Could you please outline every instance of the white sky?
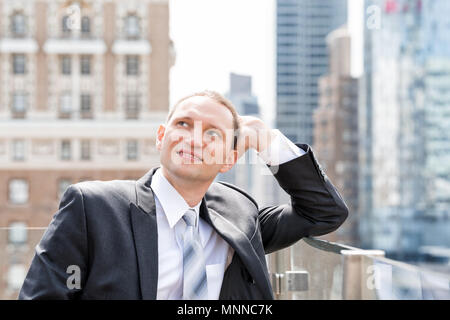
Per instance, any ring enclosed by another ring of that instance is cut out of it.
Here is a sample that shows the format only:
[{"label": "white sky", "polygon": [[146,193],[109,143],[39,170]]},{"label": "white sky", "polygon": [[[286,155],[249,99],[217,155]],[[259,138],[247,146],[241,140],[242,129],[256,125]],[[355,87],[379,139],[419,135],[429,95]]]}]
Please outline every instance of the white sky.
[{"label": "white sky", "polygon": [[[229,73],[233,72],[252,76],[253,94],[257,96],[263,113],[262,117],[267,121],[272,121],[274,116],[275,92],[275,0],[169,0],[170,10],[170,36],[174,42],[177,55],[175,65],[171,68],[170,101],[171,106],[176,100],[187,94],[205,89],[210,89],[225,93],[229,88]],[[350,0],[349,13],[351,18],[349,24],[350,32],[361,26],[362,19],[355,19],[362,8],[362,0]],[[352,70],[359,74],[360,68],[356,67]],[[362,63],[360,56],[355,62]]]}]

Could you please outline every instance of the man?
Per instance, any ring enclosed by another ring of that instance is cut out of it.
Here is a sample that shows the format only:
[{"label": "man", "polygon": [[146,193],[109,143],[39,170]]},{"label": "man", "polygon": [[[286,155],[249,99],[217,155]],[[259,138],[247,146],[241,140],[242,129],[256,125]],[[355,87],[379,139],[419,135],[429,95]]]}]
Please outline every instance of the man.
[{"label": "man", "polygon": [[[60,207],[36,249],[36,253],[19,295],[19,299],[274,299],[265,259],[265,254],[287,247],[303,237],[323,235],[337,229],[347,217],[348,209],[337,191],[322,171],[308,145],[295,145],[278,131],[269,129],[261,120],[251,117],[239,117],[231,103],[216,92],[204,91],[182,99],[172,109],[165,124],[158,128],[156,142],[160,155],[161,167],[152,169],[138,181],[83,182],[70,186],[62,198]],[[213,182],[217,174],[229,170],[248,148],[254,148],[267,163],[281,186],[291,197],[291,204],[262,208],[247,194],[233,185]]]}]

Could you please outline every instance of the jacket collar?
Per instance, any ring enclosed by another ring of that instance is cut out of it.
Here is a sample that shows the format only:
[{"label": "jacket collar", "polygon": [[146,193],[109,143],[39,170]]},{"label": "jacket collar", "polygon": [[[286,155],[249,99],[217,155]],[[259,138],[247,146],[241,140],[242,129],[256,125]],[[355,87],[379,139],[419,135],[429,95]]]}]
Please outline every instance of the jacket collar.
[{"label": "jacket collar", "polygon": [[[161,169],[155,171],[154,175],[152,177],[150,186],[152,190],[154,195],[161,206],[169,224],[170,228],[174,228],[174,227],[183,216],[190,207],[188,203],[185,200],[164,176]],[[201,200],[197,205],[193,207],[196,213],[196,222],[198,222],[199,210]],[[198,227],[198,223],[195,223],[196,227]]]},{"label": "jacket collar", "polygon": [[[131,219],[138,262],[141,291],[143,299],[156,299],[157,293],[158,267],[158,244],[156,210],[154,196],[151,186],[152,176],[158,168],[153,168],[144,175],[143,177],[136,181],[136,204],[131,203]],[[216,210],[217,206],[214,200],[213,191],[208,190],[202,201],[200,208],[200,216],[213,227],[216,232],[231,246],[240,257],[251,275],[264,294],[270,299],[271,289],[266,268],[262,263],[246,235]],[[219,210],[226,210],[226,206],[221,205]],[[233,214],[242,214],[238,212]]]},{"label": "jacket collar", "polygon": [[156,168],[146,173],[143,177],[138,180],[135,185],[136,195],[136,203],[131,202],[130,207],[131,223],[133,232],[138,264],[141,295],[143,299],[155,300],[157,296],[158,262],[158,252],[156,210],[153,192],[150,187],[151,178]]}]

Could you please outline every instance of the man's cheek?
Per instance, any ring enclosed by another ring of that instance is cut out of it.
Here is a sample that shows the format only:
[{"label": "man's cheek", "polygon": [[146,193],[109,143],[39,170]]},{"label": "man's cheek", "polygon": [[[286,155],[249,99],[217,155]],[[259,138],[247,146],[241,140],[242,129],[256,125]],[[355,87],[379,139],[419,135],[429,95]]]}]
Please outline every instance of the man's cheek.
[{"label": "man's cheek", "polygon": [[165,139],[163,147],[163,151],[165,154],[166,158],[167,158],[173,163],[177,165],[182,164],[182,159],[178,154],[176,151],[178,145],[183,139],[184,138],[182,134],[172,134],[166,136],[166,141]]},{"label": "man's cheek", "polygon": [[225,164],[225,152],[222,143],[211,143],[206,149],[205,147],[205,151],[203,154],[203,161],[205,164],[212,165],[221,165]]},{"label": "man's cheek", "polygon": [[187,133],[183,133],[182,131],[178,131],[178,130],[173,132],[167,136],[166,136],[168,141],[167,142],[171,144],[184,140],[186,140],[187,137]]}]

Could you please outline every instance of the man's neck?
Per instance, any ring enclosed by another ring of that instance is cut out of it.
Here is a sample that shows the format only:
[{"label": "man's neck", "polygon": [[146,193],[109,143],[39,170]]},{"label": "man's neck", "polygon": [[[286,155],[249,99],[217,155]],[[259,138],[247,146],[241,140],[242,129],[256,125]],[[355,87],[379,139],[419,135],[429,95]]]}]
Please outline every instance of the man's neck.
[{"label": "man's neck", "polygon": [[183,198],[190,207],[194,207],[202,200],[212,181],[208,182],[194,182],[190,180],[183,179],[170,174],[162,165],[161,170],[163,175],[174,188]]}]

